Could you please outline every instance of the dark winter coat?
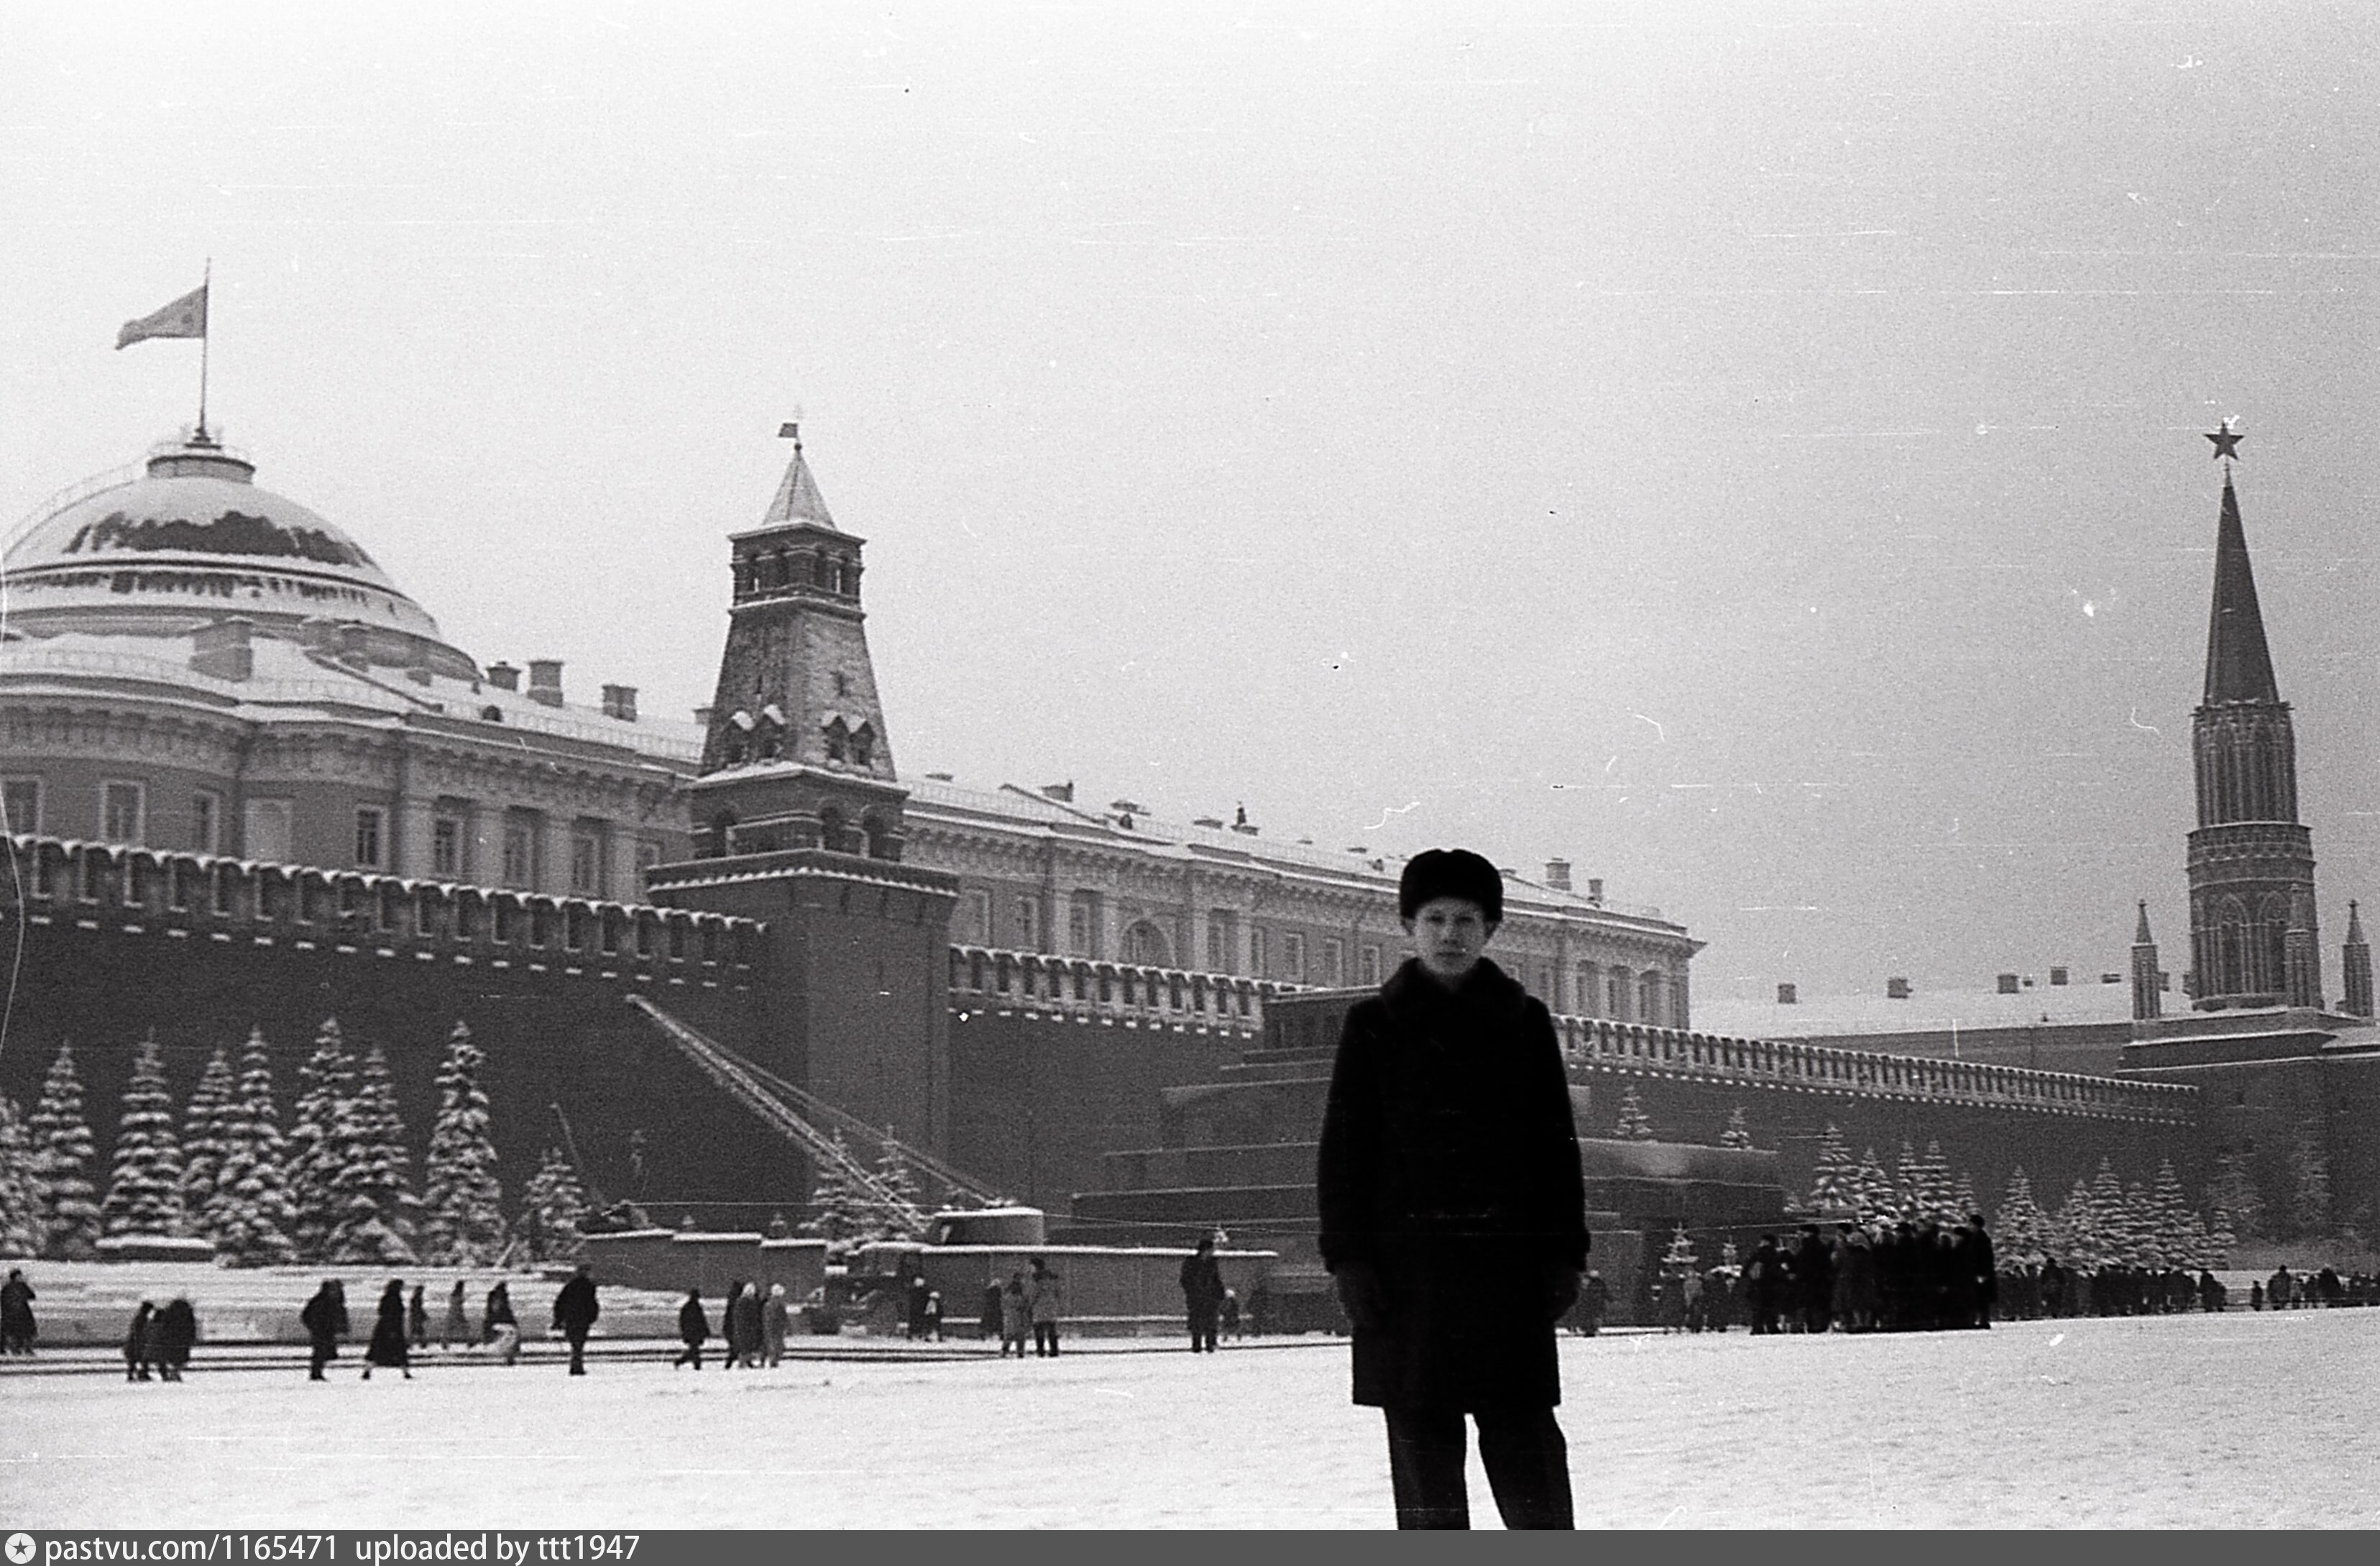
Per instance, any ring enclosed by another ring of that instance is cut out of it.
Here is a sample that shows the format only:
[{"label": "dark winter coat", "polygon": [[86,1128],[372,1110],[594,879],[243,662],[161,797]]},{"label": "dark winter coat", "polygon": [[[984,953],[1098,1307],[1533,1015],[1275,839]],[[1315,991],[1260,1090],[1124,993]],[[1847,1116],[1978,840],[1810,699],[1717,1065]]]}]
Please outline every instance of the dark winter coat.
[{"label": "dark winter coat", "polygon": [[747,1358],[757,1355],[762,1342],[760,1298],[757,1286],[747,1285],[724,1311],[725,1318],[722,1324],[731,1353]]},{"label": "dark winter coat", "polygon": [[710,1336],[710,1326],[706,1313],[698,1298],[690,1298],[682,1305],[679,1314],[679,1332],[682,1341],[689,1346],[703,1344]]},{"label": "dark winter coat", "polygon": [[177,1369],[188,1362],[198,1331],[193,1308],[186,1299],[176,1297],[159,1310],[151,1324],[152,1355],[159,1365]]},{"label": "dark winter coat", "polygon": [[401,1284],[392,1283],[384,1292],[379,1303],[377,1320],[365,1355],[369,1364],[391,1367],[405,1367],[408,1363],[408,1348],[406,1296]]},{"label": "dark winter coat", "polygon": [[37,1329],[30,1303],[37,1297],[33,1289],[19,1277],[0,1284],[0,1335],[12,1342],[21,1341],[30,1343],[36,1335]]},{"label": "dark winter coat", "polygon": [[128,1328],[123,1345],[123,1355],[128,1366],[141,1367],[152,1363],[155,1354],[153,1321],[156,1310],[152,1302],[143,1301],[138,1307]]},{"label": "dark winter coat", "polygon": [[1329,1092],[1318,1164],[1321,1256],[1332,1270],[1368,1265],[1382,1289],[1385,1319],[1354,1333],[1354,1402],[1366,1405],[1474,1409],[1491,1404],[1552,1406],[1560,1401],[1555,1343],[1556,1281],[1584,1270],[1588,1251],[1580,1164],[1568,1083],[1548,1010],[1491,962],[1483,960],[1452,989],[1408,960],[1376,996],[1355,1004],[1346,1017]]},{"label": "dark winter coat", "polygon": [[[327,1282],[307,1303],[301,1310],[299,1318],[313,1343],[322,1350],[330,1351],[338,1339],[347,1335],[351,1329],[343,1292]],[[333,1357],[334,1354],[326,1352],[325,1357]]]},{"label": "dark winter coat", "polygon": [[1210,1315],[1220,1308],[1225,1290],[1217,1258],[1211,1250],[1200,1250],[1184,1259],[1181,1269],[1180,1281],[1188,1310],[1194,1315]]},{"label": "dark winter coat", "polygon": [[596,1287],[590,1276],[580,1272],[565,1282],[555,1297],[552,1313],[553,1325],[573,1339],[585,1337],[601,1315]]},{"label": "dark winter coat", "polygon": [[505,1326],[518,1328],[517,1318],[509,1302],[508,1284],[499,1281],[492,1286],[486,1298],[482,1320],[481,1341],[494,1341],[498,1328]]}]

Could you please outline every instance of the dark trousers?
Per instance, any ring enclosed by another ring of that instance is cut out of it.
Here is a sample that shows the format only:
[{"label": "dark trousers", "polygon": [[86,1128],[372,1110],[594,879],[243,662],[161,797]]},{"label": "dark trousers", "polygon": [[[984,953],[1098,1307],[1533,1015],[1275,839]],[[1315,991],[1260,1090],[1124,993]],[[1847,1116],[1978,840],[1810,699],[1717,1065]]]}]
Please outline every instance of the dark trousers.
[{"label": "dark trousers", "polygon": [[584,1329],[565,1329],[570,1348],[569,1375],[584,1375],[583,1354],[588,1333]]},{"label": "dark trousers", "polygon": [[[1508,1529],[1571,1529],[1574,1525],[1566,1443],[1551,1407],[1527,1406],[1476,1410],[1480,1455],[1501,1518]],[[1398,1525],[1402,1529],[1467,1529],[1470,1524],[1464,1471],[1466,1433],[1462,1411],[1394,1405],[1384,1409]]]},{"label": "dark trousers", "polygon": [[1059,1332],[1057,1323],[1045,1321],[1034,1323],[1036,1356],[1054,1356],[1059,1354]]},{"label": "dark trousers", "polygon": [[698,1342],[689,1342],[673,1361],[673,1366],[690,1364],[693,1368],[698,1371],[702,1367],[702,1345]]},{"label": "dark trousers", "polygon": [[1213,1309],[1193,1309],[1189,1314],[1189,1329],[1193,1352],[1216,1352],[1218,1339],[1218,1312]]},{"label": "dark trousers", "polygon": [[318,1380],[325,1379],[323,1372],[326,1366],[336,1354],[334,1341],[318,1339],[312,1341],[309,1378]]}]

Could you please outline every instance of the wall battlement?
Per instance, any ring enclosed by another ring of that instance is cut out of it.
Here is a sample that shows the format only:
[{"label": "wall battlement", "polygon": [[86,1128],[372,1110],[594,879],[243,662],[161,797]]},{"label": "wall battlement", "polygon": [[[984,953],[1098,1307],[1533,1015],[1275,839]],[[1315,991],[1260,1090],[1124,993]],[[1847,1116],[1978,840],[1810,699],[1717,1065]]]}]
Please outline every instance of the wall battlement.
[{"label": "wall battlement", "polygon": [[684,984],[747,986],[760,954],[764,923],[722,914],[422,880],[370,871],[331,869],[47,837],[11,835],[6,840],[14,872],[0,881],[0,922],[60,923],[79,929],[395,958]]},{"label": "wall battlement", "polygon": [[950,948],[950,1002],[953,1010],[994,1010],[1151,1026],[1220,1029],[1252,1036],[1261,1031],[1268,1000],[1299,991],[1302,987],[1284,982],[1037,953],[999,950],[955,943]]}]

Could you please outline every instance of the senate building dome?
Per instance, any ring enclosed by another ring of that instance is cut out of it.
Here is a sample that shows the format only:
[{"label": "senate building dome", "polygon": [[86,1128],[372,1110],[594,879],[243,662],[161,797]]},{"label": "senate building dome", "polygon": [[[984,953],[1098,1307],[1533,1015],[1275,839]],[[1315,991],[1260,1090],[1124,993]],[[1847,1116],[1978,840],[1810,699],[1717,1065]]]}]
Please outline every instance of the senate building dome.
[{"label": "senate building dome", "polygon": [[259,635],[297,640],[307,624],[332,623],[361,630],[346,643],[375,666],[420,667],[468,680],[479,674],[470,657],[445,643],[433,618],[402,590],[346,532],[311,510],[254,484],[254,465],[201,433],[154,448],[139,475],[79,495],[29,528],[0,561],[0,581],[14,632],[37,637],[62,633],[176,637],[234,615],[249,619]]}]

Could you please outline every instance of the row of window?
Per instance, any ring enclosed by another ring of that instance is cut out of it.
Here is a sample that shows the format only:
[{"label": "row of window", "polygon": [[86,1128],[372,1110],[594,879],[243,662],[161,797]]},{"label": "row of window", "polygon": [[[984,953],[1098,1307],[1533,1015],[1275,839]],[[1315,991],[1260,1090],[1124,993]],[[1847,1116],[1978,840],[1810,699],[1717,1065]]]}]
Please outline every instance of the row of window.
[{"label": "row of window", "polygon": [[[249,859],[275,863],[294,861],[292,801],[257,797],[245,802],[241,853]],[[501,832],[501,885],[533,891],[540,885],[543,819],[532,811],[508,810]],[[145,845],[150,838],[148,786],[139,782],[104,781],[100,789],[100,836],[106,842]],[[600,821],[575,823],[568,839],[568,892],[598,897],[610,892],[611,833]],[[460,880],[474,875],[468,824],[461,814],[450,812],[432,816],[430,872],[442,879]],[[392,869],[393,843],[386,807],[366,805],[354,810],[350,863],[360,869]],[[42,782],[36,778],[0,779],[0,804],[9,833],[31,834],[42,832]],[[188,850],[214,856],[225,852],[222,795],[214,791],[195,790],[189,799]],[[634,847],[639,873],[661,862],[661,845],[639,840]]]}]

